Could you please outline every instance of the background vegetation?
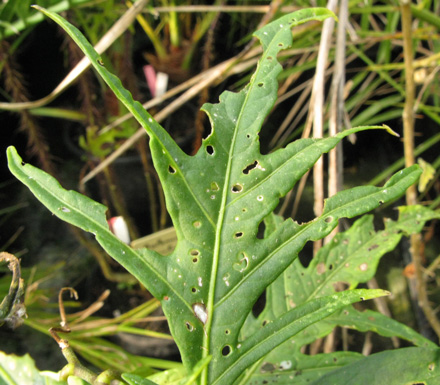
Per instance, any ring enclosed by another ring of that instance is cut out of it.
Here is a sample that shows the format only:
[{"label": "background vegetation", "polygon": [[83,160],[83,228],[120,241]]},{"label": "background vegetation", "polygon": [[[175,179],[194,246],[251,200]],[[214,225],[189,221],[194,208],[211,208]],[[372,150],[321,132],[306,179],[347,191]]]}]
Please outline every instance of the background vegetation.
[{"label": "background vegetation", "polygon": [[[217,101],[222,90],[239,90],[246,82],[262,51],[251,37],[254,30],[287,12],[313,5],[332,7],[339,15],[339,24],[308,24],[294,30],[294,46],[281,54],[285,70],[280,77],[279,100],[268,118],[262,139],[262,153],[268,153],[300,137],[318,137],[352,126],[387,123],[407,142],[372,132],[352,136],[336,156],[330,156],[282,202],[277,213],[305,222],[321,211],[321,199],[345,187],[366,184],[380,185],[396,170],[417,161],[425,171],[418,188],[408,193],[407,204],[419,203],[438,210],[440,198],[438,142],[440,138],[439,59],[440,2],[428,1],[406,5],[372,1],[332,2],[233,2],[217,1],[211,4],[178,1],[158,3],[78,0],[72,1],[41,1],[36,3],[59,12],[80,28],[101,53],[105,63],[168,131],[188,154],[197,150],[208,126],[204,114],[198,111],[203,103]],[[145,134],[91,70],[78,70],[82,54],[57,26],[46,21],[23,0],[3,3],[0,13],[2,39],[0,43],[2,131],[2,155],[11,143],[28,155],[25,159],[57,177],[64,186],[83,192],[109,207],[109,217],[124,216],[132,240],[172,250],[174,235],[168,231],[155,238],[138,239],[168,228],[171,224],[165,210],[163,192],[153,169]],[[84,234],[52,219],[8,173],[5,160],[1,164],[1,248],[21,258],[26,286],[25,303],[29,317],[14,331],[1,328],[1,349],[6,352],[31,353],[40,369],[58,370],[63,364],[55,344],[39,335],[58,322],[58,290],[66,285],[76,287],[81,302],[66,302],[73,332],[69,336],[70,344],[94,366],[130,371],[140,364],[146,367],[165,368],[179,367],[177,351],[173,346],[157,302]],[[380,310],[414,328],[437,343],[440,330],[436,314],[439,292],[437,273],[439,261],[438,225],[432,220],[418,237],[404,241],[382,261],[376,278],[367,285],[391,289],[395,298],[379,303]],[[367,354],[402,343],[344,329],[309,347],[310,352],[331,352],[342,347]],[[166,73],[168,86],[166,94],[157,94],[153,74]],[[306,267],[319,246],[311,245],[299,256]],[[394,207],[404,201],[379,209],[376,217],[396,217]],[[6,294],[11,279],[6,266],[0,289]]]}]

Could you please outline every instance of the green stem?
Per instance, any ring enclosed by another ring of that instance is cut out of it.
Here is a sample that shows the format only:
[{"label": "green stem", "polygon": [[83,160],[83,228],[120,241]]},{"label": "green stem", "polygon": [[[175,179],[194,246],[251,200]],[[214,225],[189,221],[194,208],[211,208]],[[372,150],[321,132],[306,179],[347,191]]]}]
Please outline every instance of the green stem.
[{"label": "green stem", "polygon": [[78,377],[91,384],[95,384],[97,379],[97,375],[93,372],[87,368],[82,365],[72,349],[66,341],[62,340],[62,342],[64,345],[61,350],[63,355],[68,363],[68,371],[64,370],[62,371],[63,375],[69,375],[73,370],[73,375]]},{"label": "green stem", "polygon": [[[173,10],[174,11],[170,11],[169,18],[170,16],[169,23],[170,39],[172,47],[180,47],[179,25],[178,21],[177,12]],[[171,7],[175,7],[176,5],[174,0],[171,0]]]},{"label": "green stem", "polygon": [[440,17],[436,15],[428,10],[424,9],[419,9],[419,7],[420,6],[411,4],[410,6],[413,16],[419,20],[420,20],[432,25],[437,28],[440,29]]}]

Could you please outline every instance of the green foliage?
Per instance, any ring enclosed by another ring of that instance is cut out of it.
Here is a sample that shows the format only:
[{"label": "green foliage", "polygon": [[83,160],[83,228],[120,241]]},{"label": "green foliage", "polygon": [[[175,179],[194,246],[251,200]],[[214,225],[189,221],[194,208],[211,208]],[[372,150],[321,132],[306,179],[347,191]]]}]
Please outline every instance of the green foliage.
[{"label": "green foliage", "polygon": [[339,385],[354,384],[358,385],[381,384],[399,385],[404,384],[419,384],[434,385],[439,383],[440,377],[440,371],[439,367],[440,363],[440,349],[412,348],[405,348],[394,351],[387,351],[371,355],[337,370],[332,373],[327,375],[312,383],[314,385]]},{"label": "green foliage", "polygon": [[[303,267],[297,258],[267,290],[265,308],[257,319],[250,315],[246,323],[245,337],[253,334],[264,324],[269,323],[291,309],[297,307],[310,299],[335,293],[337,286],[343,284],[350,288],[357,287],[359,283],[364,283],[370,280],[374,275],[381,257],[395,248],[401,237],[420,232],[426,221],[440,218],[440,214],[421,206],[399,207],[399,217],[397,221],[385,220],[385,229],[375,232],[373,224],[373,215],[366,215],[357,220],[348,231],[336,235],[330,243],[322,247],[307,267]],[[301,348],[327,335],[338,325],[364,332],[372,331],[386,337],[396,336],[422,348],[436,349],[437,345],[422,336],[407,326],[376,312],[369,310],[359,311],[350,306],[335,313],[323,320],[310,326],[268,354],[260,364],[247,374],[251,379],[250,384],[270,383],[274,379],[288,383],[294,378],[299,383],[309,383],[340,367],[359,360],[363,357],[357,353],[345,352],[307,356],[301,353]],[[282,222],[281,218],[272,215],[267,221],[267,232],[273,232]],[[396,360],[399,354],[394,351],[388,355],[396,354]]]},{"label": "green foliage", "polygon": [[128,128],[122,129],[113,129],[101,134],[97,132],[98,127],[88,127],[86,131],[86,135],[79,138],[79,144],[81,148],[85,150],[90,154],[97,157],[104,157],[108,155],[116,149],[118,140],[124,139],[130,137],[134,132]]},{"label": "green foliage", "polygon": [[65,11],[73,7],[89,2],[89,0],[38,0],[34,1],[28,0],[12,0],[3,3],[0,7],[0,39],[13,35],[19,35],[23,30],[32,26],[40,22],[44,19],[41,13],[36,12],[31,9],[31,4],[37,4],[50,9],[54,12],[60,12]]},{"label": "green foliage", "polygon": [[[240,378],[248,367],[257,368],[260,360],[279,346],[294,341],[297,348],[328,332],[336,325],[344,322],[328,319],[334,313],[336,317],[352,303],[386,295],[385,291],[358,289],[335,292],[332,285],[340,281],[348,282],[351,289],[373,275],[380,256],[394,246],[402,234],[402,224],[389,223],[384,231],[371,239],[371,217],[366,217],[354,228],[362,231],[338,236],[332,244],[322,250],[318,260],[306,269],[300,266],[297,257],[306,242],[322,239],[336,227],[340,218],[353,218],[400,197],[410,185],[416,182],[421,172],[417,165],[394,174],[383,187],[357,187],[337,194],[326,201],[323,214],[311,222],[300,224],[289,219],[283,220],[270,217],[280,201],[324,153],[332,149],[346,136],[367,129],[384,127],[360,127],[347,130],[334,137],[322,139],[302,139],[267,155],[260,154],[259,136],[264,120],[274,104],[277,94],[277,77],[282,68],[277,59],[278,52],[292,45],[291,27],[313,20],[322,20],[333,15],[325,9],[306,9],[287,15],[268,25],[256,33],[265,50],[248,85],[239,93],[223,92],[219,104],[203,106],[212,124],[212,130],[195,156],[189,156],[181,150],[168,134],[105,67],[101,59],[77,29],[56,14],[39,9],[62,26],[89,58],[94,68],[148,133],[153,161],[162,183],[169,212],[179,241],[171,255],[164,256],[147,249],[134,250],[120,241],[109,231],[105,216],[106,207],[76,192],[64,190],[54,178],[33,166],[24,163],[13,147],[8,148],[9,167],[12,173],[27,186],[42,203],[59,218],[92,233],[105,250],[131,273],[160,301],[187,371],[187,378],[178,378],[179,384],[189,384],[195,381],[204,384],[222,384],[245,383],[247,376]],[[264,315],[265,325],[261,328],[261,321],[248,318],[254,304],[269,285],[268,302]],[[430,343],[393,323],[388,335],[395,333],[421,345]],[[321,374],[333,368],[321,360],[307,358],[301,365],[321,365]],[[336,353],[331,357],[345,364],[359,359],[358,355]],[[356,321],[356,312],[349,321],[360,325],[359,330],[371,330],[366,318]],[[265,218],[271,229],[263,238],[259,234],[259,226]],[[151,383],[126,374],[127,382],[143,384]],[[385,321],[380,321],[375,328],[387,335]],[[339,261],[340,253],[346,253],[347,261]],[[173,383],[161,377],[161,383]]]},{"label": "green foliage", "polygon": [[[52,372],[40,372],[36,367],[34,362],[30,356],[26,355],[22,357],[18,357],[14,355],[8,355],[0,351],[0,384],[15,385],[66,385],[67,382],[57,380],[57,374]],[[77,378],[72,378],[72,381],[69,380],[69,384],[76,385],[84,385],[87,383]]]},{"label": "green foliage", "polygon": [[124,380],[128,382],[129,385],[155,385],[156,383],[150,380],[134,374],[124,374],[123,377]]}]

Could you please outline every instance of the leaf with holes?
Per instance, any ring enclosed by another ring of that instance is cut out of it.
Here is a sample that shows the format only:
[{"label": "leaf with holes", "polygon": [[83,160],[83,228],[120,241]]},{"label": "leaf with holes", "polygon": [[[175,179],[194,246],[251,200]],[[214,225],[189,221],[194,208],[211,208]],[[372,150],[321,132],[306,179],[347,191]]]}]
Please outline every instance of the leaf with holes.
[{"label": "leaf with holes", "polygon": [[212,356],[211,362],[204,368],[198,381],[203,384],[232,384],[245,368],[262,358],[268,351],[305,328],[352,302],[386,294],[382,291],[350,291],[312,300],[278,318],[247,341],[239,341],[239,333],[254,303],[264,291],[295,259],[306,242],[323,238],[335,228],[339,218],[356,216],[401,196],[407,187],[416,181],[420,173],[418,166],[406,169],[393,176],[384,187],[359,187],[341,193],[327,200],[323,215],[311,222],[300,225],[288,219],[271,235],[262,239],[258,238],[258,226],[277,206],[279,201],[312,166],[322,154],[335,147],[345,136],[362,130],[382,127],[360,127],[347,130],[332,138],[299,140],[268,155],[261,155],[259,147],[259,131],[277,96],[277,76],[282,69],[277,59],[278,52],[292,44],[291,27],[312,20],[322,20],[334,14],[324,9],[306,9],[285,16],[261,29],[256,35],[262,43],[264,52],[248,85],[239,93],[226,92],[221,95],[219,104],[203,106],[212,124],[212,130],[195,156],[186,155],[164,130],[122,86],[120,81],[106,69],[99,56],[78,30],[56,14],[38,8],[65,29],[87,56],[95,69],[144,128],[150,137],[151,154],[165,192],[167,207],[176,230],[178,242],[174,251],[166,257],[147,249],[133,250],[111,235],[105,220],[105,207],[72,191],[65,191],[48,175],[29,165],[24,165],[14,148],[8,150],[9,168],[58,217],[95,234],[97,239],[108,253],[125,267],[160,301],[188,372],[192,372],[198,362]]},{"label": "leaf with holes", "polygon": [[[366,215],[357,220],[350,229],[335,236],[331,242],[323,247],[305,268],[297,258],[266,291],[266,307],[256,320],[251,315],[245,324],[248,337],[259,331],[263,323],[271,322],[292,309],[314,298],[331,295],[341,284],[351,288],[368,281],[374,276],[381,257],[395,248],[402,236],[407,236],[420,232],[427,221],[440,218],[439,213],[422,206],[404,206],[399,208],[399,218],[395,221],[387,219],[383,230],[376,232],[373,225],[373,215]],[[304,367],[311,367],[314,358],[301,354],[301,347],[327,335],[338,325],[364,332],[372,331],[386,337],[396,336],[421,347],[436,348],[437,345],[416,332],[411,328],[381,314],[370,310],[360,312],[352,307],[348,307],[310,326],[270,353],[254,371],[250,376],[252,384],[269,382],[278,376],[287,377],[296,373]],[[282,218],[273,215],[266,220],[268,232],[273,231],[282,224]],[[312,371],[305,377],[309,382],[329,372],[330,368]],[[319,368],[326,355],[321,355],[316,362]],[[288,369],[281,362],[291,362]],[[271,371],[265,370],[268,366],[274,367]],[[331,355],[326,360],[332,360]]]},{"label": "leaf with holes", "polygon": [[311,383],[311,385],[377,385],[381,384],[394,385],[400,385],[404,384],[411,385],[436,385],[440,383],[440,349],[430,349],[418,347],[412,347],[395,350],[381,352],[366,357],[332,372]]},{"label": "leaf with holes", "polygon": [[274,379],[276,384],[308,385],[317,379],[321,378],[338,369],[361,360],[364,356],[360,353],[348,352],[334,352],[326,354],[317,354],[312,356],[299,354],[293,358],[287,354],[285,350],[276,349],[272,354],[271,352],[269,360],[265,358],[252,375],[249,382],[242,381],[241,384],[263,385],[273,383]]}]

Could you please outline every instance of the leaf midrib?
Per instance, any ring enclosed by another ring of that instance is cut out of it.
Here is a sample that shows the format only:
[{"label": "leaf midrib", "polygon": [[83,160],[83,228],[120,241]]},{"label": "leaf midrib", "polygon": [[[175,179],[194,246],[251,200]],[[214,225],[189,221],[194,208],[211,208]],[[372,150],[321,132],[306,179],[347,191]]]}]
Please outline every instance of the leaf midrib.
[{"label": "leaf midrib", "polygon": [[[258,64],[257,70],[252,77],[250,82],[248,91],[245,93],[245,97],[235,126],[231,143],[229,147],[228,160],[226,169],[221,203],[215,236],[215,243],[213,257],[213,262],[211,272],[208,303],[207,308],[209,316],[204,337],[203,346],[207,349],[203,349],[203,356],[204,358],[209,355],[210,345],[210,335],[213,316],[216,285],[218,270],[221,242],[221,235],[222,231],[227,207],[226,203],[228,196],[232,165],[234,157],[233,155],[236,144],[237,137],[244,110],[247,108],[248,100],[254,88],[258,72],[261,68],[260,64]],[[268,55],[269,49],[266,49],[263,53],[262,57],[258,63],[262,62]],[[272,43],[277,36],[282,30],[273,36]],[[206,382],[206,376],[204,380]],[[240,91],[244,92],[245,90]]]}]

